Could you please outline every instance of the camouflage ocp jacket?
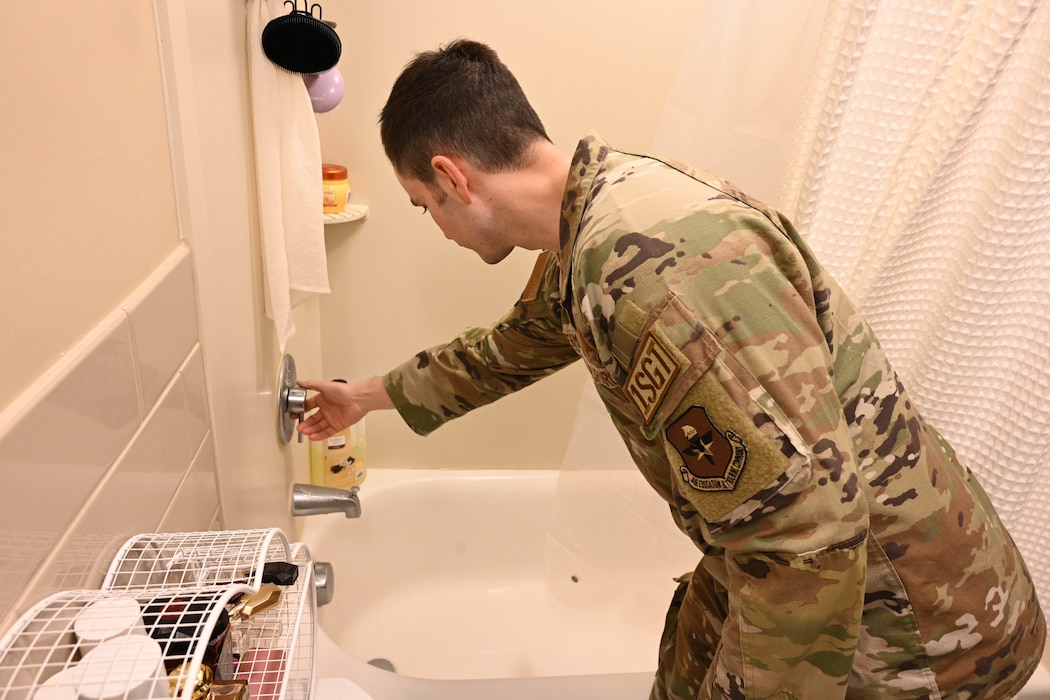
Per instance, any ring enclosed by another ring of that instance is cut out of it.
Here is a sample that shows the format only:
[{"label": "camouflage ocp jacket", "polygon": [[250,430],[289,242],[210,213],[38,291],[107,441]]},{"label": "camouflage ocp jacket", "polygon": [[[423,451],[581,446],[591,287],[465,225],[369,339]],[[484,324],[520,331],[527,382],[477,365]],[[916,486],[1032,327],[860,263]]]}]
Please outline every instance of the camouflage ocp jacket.
[{"label": "camouflage ocp jacket", "polygon": [[[789,221],[712,175],[662,160],[617,152],[591,134],[576,149],[563,203],[560,252],[542,255],[521,299],[495,326],[468,330],[449,344],[428,349],[387,374],[383,382],[405,422],[421,435],[582,359],[640,471],[667,503],[678,525],[704,553],[699,566],[719,605],[688,595],[676,615],[677,632],[662,654],[654,698],[1005,698],[1015,693],[1036,667],[1045,637],[1045,623],[1025,564],[976,479],[912,404],[871,329],[818,263]],[[693,628],[713,617],[721,627],[715,645]]]}]

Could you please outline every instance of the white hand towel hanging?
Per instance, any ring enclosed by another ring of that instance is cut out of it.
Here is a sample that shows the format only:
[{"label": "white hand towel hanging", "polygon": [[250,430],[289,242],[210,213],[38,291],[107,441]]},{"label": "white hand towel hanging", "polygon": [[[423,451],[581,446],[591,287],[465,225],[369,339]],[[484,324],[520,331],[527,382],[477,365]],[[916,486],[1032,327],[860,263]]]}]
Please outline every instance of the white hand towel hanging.
[{"label": "white hand towel hanging", "polygon": [[273,321],[281,353],[295,333],[291,310],[315,294],[329,293],[322,204],[320,139],[309,95],[301,77],[278,68],[263,53],[260,39],[263,29],[270,20],[283,14],[283,3],[266,0],[249,0],[247,10],[247,37],[261,249],[264,274],[265,313]]}]

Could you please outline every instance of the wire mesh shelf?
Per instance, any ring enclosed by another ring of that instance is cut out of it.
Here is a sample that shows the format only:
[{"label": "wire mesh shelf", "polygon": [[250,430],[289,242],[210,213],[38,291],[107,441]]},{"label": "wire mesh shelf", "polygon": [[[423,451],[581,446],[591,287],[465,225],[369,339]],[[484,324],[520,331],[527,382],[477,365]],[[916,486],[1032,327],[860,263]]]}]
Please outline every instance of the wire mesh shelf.
[{"label": "wire mesh shelf", "polygon": [[127,541],[115,558],[100,590],[68,590],[49,596],[27,611],[0,639],[0,700],[246,700],[307,700],[311,694],[316,633],[313,564],[306,546],[290,543],[279,529],[194,533],[166,533],[139,535]]}]

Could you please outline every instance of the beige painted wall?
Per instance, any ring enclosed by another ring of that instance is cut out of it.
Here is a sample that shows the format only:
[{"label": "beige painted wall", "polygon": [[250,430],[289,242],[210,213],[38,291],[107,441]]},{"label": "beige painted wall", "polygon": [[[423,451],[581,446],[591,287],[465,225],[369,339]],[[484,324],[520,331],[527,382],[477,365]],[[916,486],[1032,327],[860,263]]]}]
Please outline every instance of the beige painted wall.
[{"label": "beige painted wall", "polygon": [[[194,253],[199,312],[225,512],[232,526],[264,525],[284,517],[284,484],[304,476],[305,444],[278,450],[272,432],[272,388],[278,352],[260,308],[261,283],[255,235],[242,3],[131,2],[100,6],[57,0],[44,6],[14,6],[0,30],[10,69],[1,72],[4,170],[0,196],[0,317],[5,321],[4,373],[0,374],[0,408],[13,400],[147,277],[178,243],[180,228]],[[687,144],[666,127],[670,116],[681,127],[681,94],[732,106],[741,95],[767,94],[771,87],[759,64],[722,52],[707,59],[711,35],[749,55],[757,35],[770,56],[769,37],[755,31],[783,28],[783,18],[769,19],[774,0],[733,3],[752,14],[744,23],[723,16],[726,4],[712,0],[667,0],[656,13],[629,3],[542,1],[519,6],[463,1],[451,9],[420,2],[400,4],[328,0],[324,16],[338,22],[348,94],[339,109],[317,116],[326,159],[348,164],[356,202],[370,205],[368,220],[328,228],[327,237],[333,294],[298,310],[300,334],[291,345],[303,375],[354,378],[381,372],[429,344],[441,342],[468,325],[493,322],[515,299],[532,264],[532,254],[518,253],[494,268],[444,240],[432,222],[408,205],[381,152],[375,121],[392,81],[411,55],[460,35],[492,43],[518,75],[557,144],[568,151],[588,128],[629,149],[654,149],[704,166],[719,147],[716,168],[770,199],[793,112],[791,99],[763,106],[770,122],[784,125],[745,159],[733,156],[744,135],[702,128],[703,139]],[[369,417],[371,466],[529,467],[557,465],[564,455],[586,377],[578,366],[423,439],[413,435],[393,413]],[[175,24],[172,40],[156,53],[153,5],[159,6],[160,25]],[[798,35],[781,31],[803,74],[807,63]],[[54,163],[63,163],[61,209],[53,204]],[[782,11],[804,17],[823,4],[816,0]],[[162,79],[168,80],[168,133]],[[699,59],[709,70],[698,75],[692,65]],[[177,157],[168,159],[169,135]]]},{"label": "beige painted wall", "polygon": [[[0,74],[0,154],[4,166],[0,172],[0,313],[5,341],[0,349],[4,371],[0,372],[0,410],[6,406],[142,282],[179,243],[177,223],[153,10],[151,2],[110,3],[52,2],[6,4],[0,30],[4,67]],[[101,40],[94,27],[104,27],[120,40]]]},{"label": "beige painted wall", "polygon": [[[376,121],[394,79],[412,55],[463,35],[491,44],[519,78],[554,142],[566,152],[591,128],[624,150],[655,150],[719,172],[761,197],[773,200],[787,151],[794,117],[823,16],[824,2],[662,0],[658,10],[627,2],[543,0],[508,4],[463,0],[452,7],[430,3],[365,3],[331,0],[325,4],[325,18],[336,20],[345,51],[339,64],[347,91],[340,107],[319,116],[324,158],[348,165],[354,201],[371,207],[367,221],[338,226],[327,234],[332,294],[321,302],[322,364],[328,377],[358,378],[383,372],[427,346],[443,342],[467,326],[493,323],[517,299],[535,257],[519,251],[498,266],[487,267],[472,253],[447,242],[429,218],[410,206],[382,153]],[[394,414],[375,414],[367,419],[372,466],[515,467],[558,466],[565,453],[585,382],[590,380],[578,365],[485,409],[453,422],[425,439],[412,434]],[[606,434],[596,433],[584,440],[608,440]]]},{"label": "beige painted wall", "polygon": [[[348,89],[342,105],[319,119],[326,159],[348,164],[355,199],[371,206],[369,219],[327,238],[332,295],[322,301],[322,358],[327,375],[355,377],[382,372],[423,348],[444,341],[468,326],[494,322],[519,295],[536,254],[520,251],[496,267],[485,267],[474,254],[447,242],[434,224],[409,205],[382,153],[375,121],[397,74],[411,55],[462,35],[491,43],[519,78],[556,144],[569,150],[588,128],[599,129],[607,139],[648,145],[674,75],[667,68],[675,65],[699,10],[694,1],[674,0],[659,13],[643,13],[630,3],[544,1],[504,6],[473,0],[456,4],[455,12],[422,2],[411,8],[384,3],[328,3],[325,15],[337,20],[345,49],[340,66]],[[459,419],[424,439],[409,431],[395,414],[376,414],[367,419],[372,465],[463,467],[549,467],[561,463],[587,373],[578,365],[502,401],[499,406]]]}]

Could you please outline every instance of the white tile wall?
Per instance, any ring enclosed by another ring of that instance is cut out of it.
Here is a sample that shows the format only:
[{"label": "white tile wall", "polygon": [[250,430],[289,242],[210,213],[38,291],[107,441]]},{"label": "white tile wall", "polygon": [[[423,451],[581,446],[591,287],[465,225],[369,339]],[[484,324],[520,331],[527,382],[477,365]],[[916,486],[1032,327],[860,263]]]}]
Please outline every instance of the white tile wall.
[{"label": "white tile wall", "polygon": [[197,343],[197,324],[192,273],[189,257],[184,255],[169,261],[155,272],[146,283],[130,296],[123,306],[128,318],[136,353],[136,369],[142,405],[146,413],[165,389],[176,370],[182,365]]},{"label": "white tile wall", "polygon": [[58,589],[98,586],[107,563],[127,537],[141,532],[203,530],[221,526],[215,459],[195,307],[192,261],[188,248],[181,244],[122,305],[107,317],[0,415],[0,633],[37,600]]},{"label": "white tile wall", "polygon": [[171,532],[194,531],[204,529],[220,514],[219,499],[215,488],[216,478],[216,463],[214,449],[209,435],[191,464],[157,530]]}]

